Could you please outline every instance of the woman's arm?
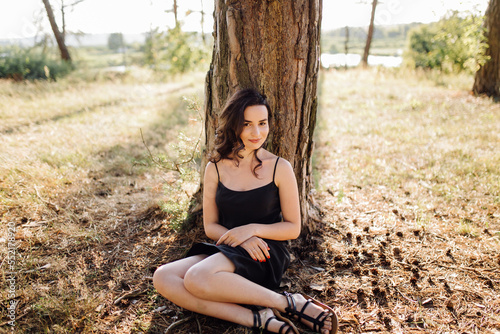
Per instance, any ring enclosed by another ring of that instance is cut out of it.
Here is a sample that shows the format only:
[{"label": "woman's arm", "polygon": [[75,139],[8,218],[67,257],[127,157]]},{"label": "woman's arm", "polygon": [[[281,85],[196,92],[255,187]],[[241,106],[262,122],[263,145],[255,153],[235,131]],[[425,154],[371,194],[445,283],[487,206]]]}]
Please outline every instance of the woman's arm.
[{"label": "woman's arm", "polygon": [[215,164],[209,162],[206,167],[204,176],[203,197],[203,218],[205,234],[212,240],[216,241],[229,230],[220,224],[219,223],[219,214],[215,199],[219,178],[216,169]]}]

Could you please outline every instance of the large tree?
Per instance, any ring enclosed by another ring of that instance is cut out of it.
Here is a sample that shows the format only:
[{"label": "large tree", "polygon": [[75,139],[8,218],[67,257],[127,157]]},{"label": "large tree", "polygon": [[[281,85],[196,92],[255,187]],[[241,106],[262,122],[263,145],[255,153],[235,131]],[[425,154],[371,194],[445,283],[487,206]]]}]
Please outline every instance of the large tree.
[{"label": "large tree", "polygon": [[313,146],[313,132],[315,127],[317,107],[317,86],[320,52],[319,46],[322,0],[299,0],[291,1],[215,0],[214,21],[214,46],[211,67],[206,77],[205,96],[205,108],[206,150],[201,168],[203,172],[207,159],[207,153],[213,149],[215,133],[219,114],[227,98],[236,90],[249,87],[256,88],[266,95],[273,111],[272,120],[273,128],[268,149],[291,162],[298,180],[303,228],[311,231],[315,229],[314,209],[313,200],[310,193],[312,185],[311,176],[312,172],[311,161]]},{"label": "large tree", "polygon": [[500,0],[491,0],[485,14],[485,26],[488,48],[486,51],[486,55],[489,59],[482,65],[476,73],[473,88],[473,92],[477,95],[485,94],[492,97],[499,98],[500,96]]}]

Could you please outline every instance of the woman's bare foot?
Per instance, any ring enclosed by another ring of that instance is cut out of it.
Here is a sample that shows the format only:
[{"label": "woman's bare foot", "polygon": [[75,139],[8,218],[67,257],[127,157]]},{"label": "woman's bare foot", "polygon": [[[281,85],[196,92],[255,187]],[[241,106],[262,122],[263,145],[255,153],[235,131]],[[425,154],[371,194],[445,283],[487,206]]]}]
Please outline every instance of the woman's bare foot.
[{"label": "woman's bare foot", "polygon": [[[287,323],[276,318],[275,314],[273,313],[272,309],[268,308],[259,311],[261,322],[261,328],[265,329],[272,333],[296,333],[295,329]],[[267,328],[266,326],[267,323]]]},{"label": "woman's bare foot", "polygon": [[[319,316],[319,321],[324,321],[323,326],[319,328],[321,334],[330,334],[333,327],[337,325],[335,316],[331,315],[331,311],[316,304],[311,301],[308,301],[303,295],[299,294],[294,294],[290,296],[295,300],[296,311],[299,312],[303,311],[304,315],[308,316],[316,320]],[[310,328],[314,330],[314,323],[306,319],[301,319],[300,321]],[[303,310],[305,303],[307,303],[307,307]],[[297,319],[299,317],[297,315],[293,318]],[[335,324],[332,322],[334,320]],[[319,315],[324,314],[321,316]]]}]

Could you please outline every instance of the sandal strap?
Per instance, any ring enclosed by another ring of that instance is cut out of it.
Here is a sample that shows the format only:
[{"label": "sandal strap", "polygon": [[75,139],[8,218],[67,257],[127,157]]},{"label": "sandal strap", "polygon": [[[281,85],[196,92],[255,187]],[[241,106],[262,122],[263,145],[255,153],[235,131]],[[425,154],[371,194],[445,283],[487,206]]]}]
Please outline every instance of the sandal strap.
[{"label": "sandal strap", "polygon": [[[292,327],[286,323],[284,323],[280,328],[279,330],[279,334],[289,334],[291,334],[289,333],[294,334],[294,331]],[[286,327],[288,326],[288,329],[283,333],[282,332],[282,330]]]},{"label": "sandal strap", "polygon": [[[303,319],[310,322],[314,324],[317,324],[318,322],[317,318],[314,318],[306,314],[305,313],[306,308],[310,305],[308,304],[313,304],[309,299],[304,305],[300,312],[297,313],[298,319],[299,320]],[[321,317],[321,314],[320,315]]]},{"label": "sandal strap", "polygon": [[288,306],[285,309],[285,314],[289,316],[293,316],[297,314],[296,304],[294,299],[291,293],[287,292],[284,292],[285,298],[286,296]]},{"label": "sandal strap", "polygon": [[264,331],[265,329],[267,332],[267,328],[270,322],[270,321],[275,320],[276,320],[278,319],[274,316],[270,316],[272,317],[269,317],[265,323],[264,327]]},{"label": "sandal strap", "polygon": [[[318,315],[313,323],[314,323],[313,330],[319,332],[324,327],[324,323],[328,317],[330,314],[331,316],[331,312],[323,311],[322,313]],[[322,320],[319,319],[323,318],[322,319]]]},{"label": "sandal strap", "polygon": [[285,309],[286,315],[291,316],[296,316],[298,321],[304,320],[309,322],[313,324],[313,331],[318,332],[324,327],[324,323],[325,321],[332,312],[326,311],[321,312],[316,318],[314,318],[304,313],[306,309],[310,304],[314,304],[311,299],[308,299],[300,311],[297,311],[295,300],[292,295],[292,294],[288,292],[283,292],[286,297],[288,306]]},{"label": "sandal strap", "polygon": [[[293,334],[293,329],[290,325],[285,322],[280,327],[278,334],[288,334],[292,333]],[[273,320],[279,321],[276,316],[270,316],[266,321],[263,328],[266,332],[268,331],[268,327],[269,323]],[[288,327],[286,331],[284,333],[283,330],[287,327]],[[254,314],[254,325],[255,323],[255,312]]]},{"label": "sandal strap", "polygon": [[[253,328],[255,329],[259,329],[262,325],[261,318],[259,312],[257,310],[253,309],[252,311],[253,315]],[[267,322],[266,323],[267,325]]]}]

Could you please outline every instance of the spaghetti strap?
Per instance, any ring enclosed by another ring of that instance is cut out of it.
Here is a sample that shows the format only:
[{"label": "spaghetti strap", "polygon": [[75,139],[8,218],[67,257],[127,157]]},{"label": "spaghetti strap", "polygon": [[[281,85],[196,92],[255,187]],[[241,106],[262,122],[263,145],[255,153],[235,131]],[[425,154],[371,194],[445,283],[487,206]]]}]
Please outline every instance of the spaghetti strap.
[{"label": "spaghetti strap", "polygon": [[273,174],[273,184],[275,180],[275,178],[276,170],[279,158],[279,156],[276,160],[276,161]]},{"label": "spaghetti strap", "polygon": [[214,163],[218,176],[218,180],[220,183],[220,178],[219,171],[217,165],[217,163]]}]

